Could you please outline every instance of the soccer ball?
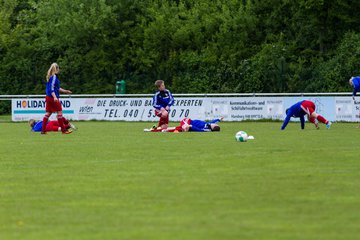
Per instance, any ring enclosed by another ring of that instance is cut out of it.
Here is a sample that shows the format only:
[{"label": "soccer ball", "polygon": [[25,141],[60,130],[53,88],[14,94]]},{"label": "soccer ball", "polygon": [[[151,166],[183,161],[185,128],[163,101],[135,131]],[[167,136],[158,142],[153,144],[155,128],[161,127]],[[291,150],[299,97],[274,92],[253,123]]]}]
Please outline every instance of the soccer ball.
[{"label": "soccer ball", "polygon": [[242,142],[246,142],[248,139],[248,135],[247,133],[243,131],[240,131],[236,133],[235,137],[236,141]]}]

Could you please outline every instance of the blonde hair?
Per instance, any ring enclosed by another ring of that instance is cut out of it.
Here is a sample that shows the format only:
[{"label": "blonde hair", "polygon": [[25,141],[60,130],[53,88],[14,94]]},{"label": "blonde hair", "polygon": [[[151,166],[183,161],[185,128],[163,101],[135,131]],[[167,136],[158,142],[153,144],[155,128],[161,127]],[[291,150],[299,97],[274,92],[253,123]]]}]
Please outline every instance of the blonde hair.
[{"label": "blonde hair", "polygon": [[30,119],[28,122],[31,128],[35,125],[35,119]]},{"label": "blonde hair", "polygon": [[353,81],[352,83],[353,77],[351,77],[349,81],[349,84],[352,85],[353,85]]},{"label": "blonde hair", "polygon": [[155,82],[155,86],[158,88],[165,82],[162,80],[156,80]]},{"label": "blonde hair", "polygon": [[53,77],[53,75],[58,73],[59,71],[59,65],[56,63],[52,63],[47,73],[46,79],[47,81],[47,83],[52,75]]}]

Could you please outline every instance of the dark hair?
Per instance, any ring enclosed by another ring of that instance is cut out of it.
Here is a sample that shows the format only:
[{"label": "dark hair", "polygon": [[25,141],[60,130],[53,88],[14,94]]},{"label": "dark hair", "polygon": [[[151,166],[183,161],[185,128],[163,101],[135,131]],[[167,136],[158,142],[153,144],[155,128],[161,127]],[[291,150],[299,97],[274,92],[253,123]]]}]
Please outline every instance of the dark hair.
[{"label": "dark hair", "polygon": [[289,108],[287,108],[286,111],[286,116],[288,114]]},{"label": "dark hair", "polygon": [[220,126],[213,126],[211,130],[212,131],[220,131]]}]

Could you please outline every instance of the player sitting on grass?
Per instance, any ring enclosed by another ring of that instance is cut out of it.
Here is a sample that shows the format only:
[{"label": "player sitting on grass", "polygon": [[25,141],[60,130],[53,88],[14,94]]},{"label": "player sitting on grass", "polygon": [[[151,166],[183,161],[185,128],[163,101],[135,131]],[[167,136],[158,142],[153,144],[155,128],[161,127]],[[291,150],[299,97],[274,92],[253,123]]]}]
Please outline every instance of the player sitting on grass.
[{"label": "player sitting on grass", "polygon": [[[61,128],[58,121],[56,120],[52,120],[54,121],[48,121],[46,125],[46,132],[60,132],[61,130]],[[43,121],[37,121],[33,119],[30,119],[29,122],[28,122],[32,132],[40,132],[42,131],[42,127]],[[66,119],[64,117],[64,125],[65,129],[71,133],[73,130],[77,130],[77,128]]]},{"label": "player sitting on grass", "polygon": [[286,117],[283,124],[280,130],[284,130],[289,122],[291,117],[298,118],[300,118],[301,125],[301,129],[304,129],[305,123],[305,121],[304,116],[307,115],[309,121],[313,123],[317,129],[319,129],[318,122],[319,121],[325,124],[326,124],[326,128],[329,129],[331,125],[331,122],[327,120],[322,116],[316,113],[315,110],[315,105],[312,101],[304,100],[293,105],[289,108],[286,111]]},{"label": "player sitting on grass", "polygon": [[219,122],[224,118],[222,117],[222,118],[213,120],[208,122],[200,120],[193,120],[189,118],[185,118],[180,122],[180,126],[175,127],[163,128],[157,127],[159,128],[151,129],[144,129],[144,131],[159,132],[192,132],[211,132],[220,131],[220,126],[216,123]]}]

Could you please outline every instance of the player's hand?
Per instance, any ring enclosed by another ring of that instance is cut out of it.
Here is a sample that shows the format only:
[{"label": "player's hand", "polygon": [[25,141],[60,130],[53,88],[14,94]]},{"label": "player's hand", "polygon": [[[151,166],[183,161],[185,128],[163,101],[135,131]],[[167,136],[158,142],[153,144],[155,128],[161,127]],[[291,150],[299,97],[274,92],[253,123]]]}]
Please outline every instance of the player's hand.
[{"label": "player's hand", "polygon": [[73,92],[69,90],[66,90],[67,95],[68,94],[71,94]]},{"label": "player's hand", "polygon": [[223,121],[224,117],[220,117],[220,121]]},{"label": "player's hand", "polygon": [[169,106],[166,106],[165,109],[166,110],[168,111],[169,110]]},{"label": "player's hand", "polygon": [[59,101],[57,97],[54,97],[54,102],[58,102]]}]

